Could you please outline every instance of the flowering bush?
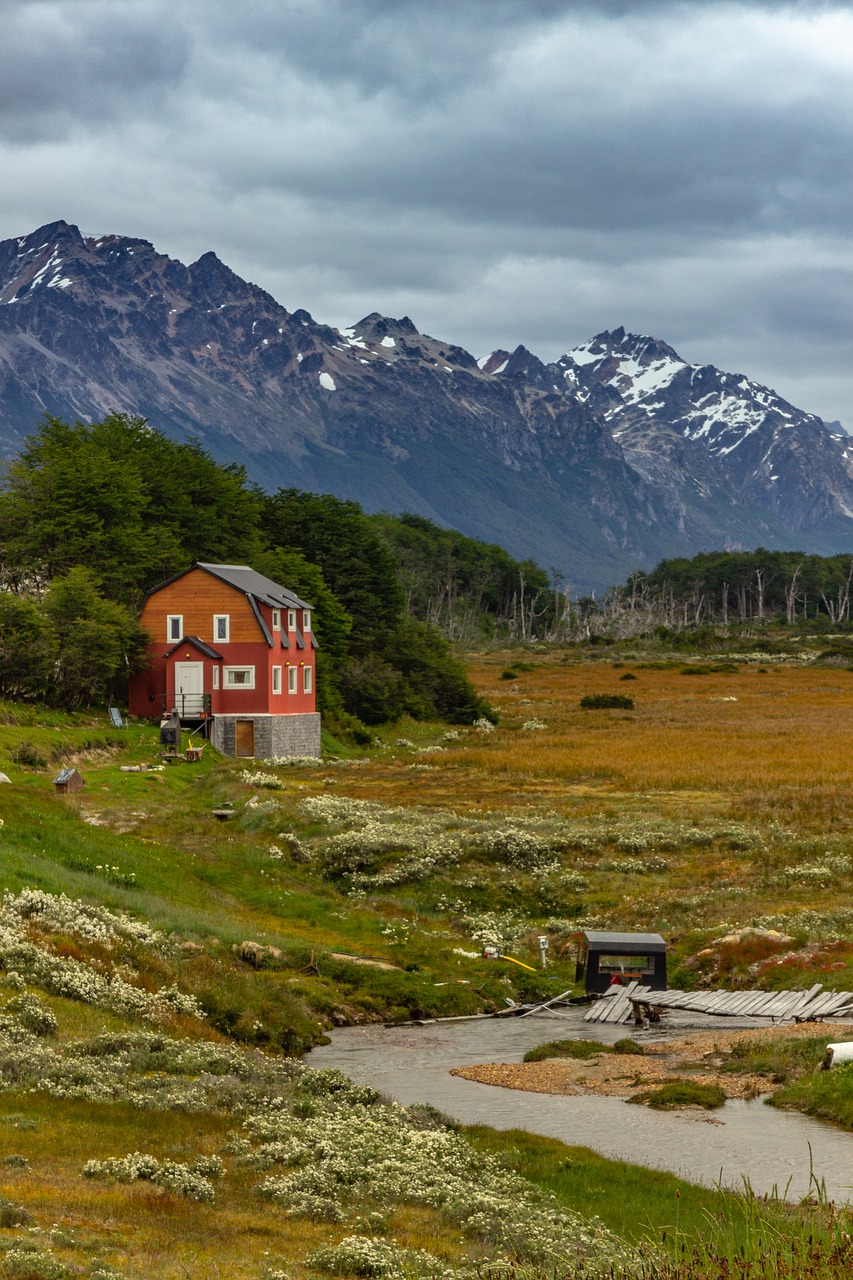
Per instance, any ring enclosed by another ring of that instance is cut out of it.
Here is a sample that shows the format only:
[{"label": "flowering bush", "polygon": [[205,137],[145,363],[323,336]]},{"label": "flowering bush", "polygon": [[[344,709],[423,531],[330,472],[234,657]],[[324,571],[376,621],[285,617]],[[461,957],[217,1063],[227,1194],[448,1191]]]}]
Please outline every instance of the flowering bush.
[{"label": "flowering bush", "polygon": [[261,763],[270,768],[288,768],[295,767],[312,766],[316,767],[323,762],[316,757],[310,756],[284,756],[264,759]]},{"label": "flowering bush", "polygon": [[[261,1194],[293,1215],[340,1222],[372,1205],[379,1207],[405,1203],[430,1207],[468,1236],[527,1261],[557,1267],[583,1262],[586,1275],[608,1274],[628,1265],[629,1253],[601,1224],[560,1209],[555,1199],[505,1169],[497,1159],[477,1153],[461,1135],[444,1127],[421,1127],[397,1104],[357,1102],[336,1073],[324,1073],[323,1090],[335,1086],[331,1093],[316,1095],[318,1106],[314,1115],[297,1117],[283,1102],[256,1108],[243,1123],[254,1149],[243,1160],[260,1167],[274,1163],[285,1166],[288,1172],[268,1177],[258,1186]],[[419,1254],[404,1257],[388,1242],[349,1237],[329,1251],[312,1256],[311,1264],[352,1274],[397,1276],[405,1273],[388,1268],[411,1266],[416,1275],[422,1265],[428,1275],[443,1275],[442,1263]],[[304,1090],[312,1072],[299,1083]],[[358,1266],[384,1268],[360,1271]]]},{"label": "flowering bush", "polygon": [[125,915],[35,890],[25,889],[16,897],[7,892],[0,906],[0,965],[46,991],[125,1014],[136,1014],[148,1020],[158,1021],[174,1013],[202,1019],[206,1016],[194,996],[182,993],[173,985],[156,992],[150,992],[127,981],[117,973],[106,976],[84,961],[55,955],[45,947],[30,941],[27,930],[34,927],[41,933],[75,934],[86,941],[97,942],[108,950],[122,938],[154,946],[163,944],[162,935]]},{"label": "flowering bush", "polygon": [[142,1109],[193,1112],[212,1110],[242,1112],[260,1093],[273,1098],[290,1089],[303,1070],[300,1064],[285,1060],[274,1060],[253,1051],[201,1041],[182,1041],[144,1032],[99,1036],[92,1039],[52,1046],[20,1027],[16,1034],[0,1025],[0,1089],[34,1089],[58,1098],[73,1098],[94,1101],[121,1101]]},{"label": "flowering bush", "polygon": [[58,1029],[58,1023],[54,1014],[38,997],[31,995],[20,995],[10,999],[3,1008],[3,1015],[10,1015],[26,1029],[39,1036],[54,1036]]},{"label": "flowering bush", "polygon": [[9,922],[13,919],[31,922],[44,932],[76,936],[84,940],[99,943],[109,949],[122,938],[150,946],[162,946],[165,940],[160,932],[124,913],[70,899],[63,894],[55,895],[36,889],[25,888],[17,896],[5,891],[0,909],[0,924]]},{"label": "flowering bush", "polygon": [[215,1157],[208,1157],[190,1164],[184,1164],[167,1160],[161,1161],[150,1155],[137,1152],[120,1158],[111,1158],[103,1161],[91,1160],[84,1165],[82,1173],[86,1178],[123,1183],[131,1183],[137,1181],[149,1181],[170,1193],[181,1195],[200,1202],[212,1202],[214,1198],[214,1189],[209,1177],[220,1177],[223,1171],[222,1163]]},{"label": "flowering bush", "polygon": [[551,838],[518,826],[506,826],[499,829],[485,832],[475,838],[474,847],[478,853],[520,868],[539,868],[554,861],[556,851]]},{"label": "flowering bush", "polygon": [[69,1274],[66,1269],[50,1252],[18,1246],[14,1246],[5,1252],[2,1263],[4,1276],[12,1280],[61,1280]]},{"label": "flowering bush", "polygon": [[402,1249],[395,1242],[369,1237],[355,1235],[345,1237],[335,1245],[322,1246],[307,1257],[307,1264],[332,1274],[361,1277],[379,1277],[383,1280],[406,1280],[418,1276],[451,1278],[459,1274],[452,1269],[436,1270],[436,1257],[421,1250]]},{"label": "flowering bush", "polygon": [[276,775],[265,772],[261,770],[254,772],[245,769],[240,772],[239,777],[241,781],[250,786],[263,789],[278,790],[283,789],[283,783]]}]

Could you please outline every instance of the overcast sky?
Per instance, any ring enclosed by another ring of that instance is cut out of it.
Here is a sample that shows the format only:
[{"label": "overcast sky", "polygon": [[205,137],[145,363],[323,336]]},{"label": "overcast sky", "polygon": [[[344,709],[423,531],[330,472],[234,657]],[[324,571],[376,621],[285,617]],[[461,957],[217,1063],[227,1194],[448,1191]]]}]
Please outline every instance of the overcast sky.
[{"label": "overcast sky", "polygon": [[711,362],[767,383],[802,407],[853,426],[853,4],[643,0],[133,0],[0,0],[0,239],[62,217],[87,232],[132,234],[187,262],[210,249],[239,273],[266,288],[291,310],[305,306],[317,319],[343,326],[371,311],[411,316],[421,330],[462,344],[476,355],[521,343],[551,359],[600,330],[619,326],[665,338],[686,360]]}]

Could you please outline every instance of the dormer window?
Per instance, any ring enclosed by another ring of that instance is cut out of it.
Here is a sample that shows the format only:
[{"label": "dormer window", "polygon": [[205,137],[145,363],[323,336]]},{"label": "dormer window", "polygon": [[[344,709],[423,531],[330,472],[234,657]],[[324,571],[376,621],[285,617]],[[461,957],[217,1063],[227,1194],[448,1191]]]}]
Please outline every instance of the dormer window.
[{"label": "dormer window", "polygon": [[296,616],[296,610],[290,609],[288,612],[288,621],[287,623],[289,631],[295,631],[297,627]]},{"label": "dormer window", "polygon": [[303,610],[303,629],[305,633],[310,633],[311,629],[311,614],[310,610]]},{"label": "dormer window", "polygon": [[213,620],[213,638],[215,643],[228,643],[230,638],[230,615],[214,615]]},{"label": "dormer window", "polygon": [[167,615],[167,640],[171,642],[176,642],[181,640],[183,636],[183,615]]},{"label": "dormer window", "polygon": [[276,632],[281,630],[281,609],[272,609],[272,630]]}]

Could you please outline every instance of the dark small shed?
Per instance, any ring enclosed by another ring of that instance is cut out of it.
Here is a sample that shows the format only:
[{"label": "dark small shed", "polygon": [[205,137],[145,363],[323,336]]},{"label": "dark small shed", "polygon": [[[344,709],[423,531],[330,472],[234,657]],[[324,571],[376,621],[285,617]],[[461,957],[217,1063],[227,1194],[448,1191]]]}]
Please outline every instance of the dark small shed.
[{"label": "dark small shed", "polygon": [[174,750],[179,750],[181,743],[181,723],[177,711],[173,710],[171,714],[161,719],[160,728],[160,741],[161,745]]},{"label": "dark small shed", "polygon": [[595,931],[585,931],[581,936],[578,951],[576,981],[584,980],[587,994],[603,994],[613,982],[614,977],[625,983],[634,979],[655,990],[667,990],[666,955],[666,942],[658,933],[630,933]]},{"label": "dark small shed", "polygon": [[61,770],[54,780],[54,784],[57,794],[70,794],[82,791],[84,788],[84,780],[80,773],[74,768],[68,768]]}]

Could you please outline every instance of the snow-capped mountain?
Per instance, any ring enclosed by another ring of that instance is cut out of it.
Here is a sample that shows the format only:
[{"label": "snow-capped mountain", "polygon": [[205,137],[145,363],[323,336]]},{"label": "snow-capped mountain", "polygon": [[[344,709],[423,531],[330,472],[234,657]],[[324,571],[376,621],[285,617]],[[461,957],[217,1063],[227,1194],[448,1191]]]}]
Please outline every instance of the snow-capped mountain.
[{"label": "snow-capped mountain", "polygon": [[571,351],[560,362],[568,388],[583,402],[595,406],[612,429],[628,460],[651,480],[656,475],[655,450],[666,449],[662,438],[673,433],[697,448],[682,454],[687,472],[693,459],[696,477],[704,473],[708,458],[739,494],[773,511],[795,530],[814,531],[836,523],[841,533],[853,514],[853,441],[835,424],[828,426],[817,416],[798,409],[776,393],[740,374],[723,372],[713,366],[688,364],[667,344],[651,338],[626,333],[622,328],[601,334]]},{"label": "snow-capped mountain", "polygon": [[554,567],[579,591],[601,588],[662,557],[716,547],[793,546],[827,552],[853,546],[853,494],[847,437],[741,377],[685,364],[666,344],[614,330],[546,365],[522,347],[478,360],[459,346],[420,333],[411,320],[372,314],[342,331],[318,322],[305,310],[288,311],[265,291],[242,280],[210,252],[188,266],[157,252],[147,241],[114,235],[82,236],[75,227],[61,221],[0,244],[0,451],[13,454],[44,413],[90,421],[114,410],[140,415],[176,438],[196,437],[219,460],[237,460],[260,484],[297,486],[356,499],[368,508],[415,512]]}]

